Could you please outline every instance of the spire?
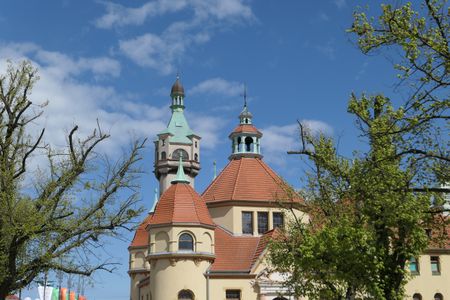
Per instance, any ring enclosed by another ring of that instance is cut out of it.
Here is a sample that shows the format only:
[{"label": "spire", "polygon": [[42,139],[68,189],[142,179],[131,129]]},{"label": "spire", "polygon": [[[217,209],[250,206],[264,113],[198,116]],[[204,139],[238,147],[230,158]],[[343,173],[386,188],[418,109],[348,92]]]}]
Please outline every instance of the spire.
[{"label": "spire", "polygon": [[183,167],[182,155],[180,155],[178,169],[175,179],[170,182],[174,184],[177,183],[185,183],[189,184],[189,180],[186,178]]},{"label": "spire", "polygon": [[170,95],[172,99],[172,104],[171,106],[172,110],[179,109],[183,110],[184,108],[184,96],[185,98],[184,88],[180,81],[180,77],[178,72],[177,71],[176,80],[172,86]]},{"label": "spire", "polygon": [[240,124],[251,124],[252,122],[252,114],[249,112],[247,104],[247,87],[248,86],[244,85],[244,91],[242,95],[244,100],[244,104],[243,109],[240,114],[239,116],[240,122]]},{"label": "spire", "polygon": [[154,190],[154,202],[152,207],[150,211],[148,212],[150,213],[154,213],[158,200],[158,190],[156,187]]}]

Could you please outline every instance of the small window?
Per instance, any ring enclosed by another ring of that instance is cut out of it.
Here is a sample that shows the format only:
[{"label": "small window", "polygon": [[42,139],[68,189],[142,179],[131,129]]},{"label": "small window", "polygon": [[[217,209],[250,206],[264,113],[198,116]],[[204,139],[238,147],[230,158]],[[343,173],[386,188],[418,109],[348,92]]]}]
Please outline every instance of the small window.
[{"label": "small window", "polygon": [[162,139],[161,141],[161,145],[164,146],[165,146],[165,139]]},{"label": "small window", "polygon": [[182,251],[192,251],[194,250],[193,243],[193,238],[190,234],[186,233],[184,233],[180,236],[179,241],[179,250]]},{"label": "small window", "polygon": [[422,298],[421,294],[417,293],[416,292],[413,296],[413,300],[422,300]]},{"label": "small window", "polygon": [[198,142],[196,140],[195,142],[195,148],[199,147],[198,146]]},{"label": "small window", "polygon": [[409,261],[409,269],[411,274],[415,275],[419,274],[419,266],[418,261],[415,257],[411,257],[411,259]]},{"label": "small window", "polygon": [[161,153],[161,160],[166,160],[167,158],[166,157],[166,153],[167,152],[163,151]]},{"label": "small window", "polygon": [[268,231],[268,212],[259,212],[257,213],[258,217],[258,232],[259,234],[263,234]]},{"label": "small window", "polygon": [[284,217],[283,213],[279,212],[273,212],[273,228],[278,228],[276,227],[283,228],[284,226]]},{"label": "small window", "polygon": [[241,298],[241,291],[239,290],[226,290],[226,299],[229,300],[240,300]]},{"label": "small window", "polygon": [[185,161],[189,160],[189,156],[187,152],[183,149],[177,149],[173,152],[172,157],[172,159],[177,160],[181,157],[183,161]]},{"label": "small window", "polygon": [[443,295],[440,293],[436,293],[434,296],[434,300],[443,300]]},{"label": "small window", "polygon": [[242,233],[245,234],[253,234],[253,213],[251,212],[242,212]]},{"label": "small window", "polygon": [[432,256],[430,257],[431,267],[432,275],[440,275],[440,267],[439,256]]},{"label": "small window", "polygon": [[183,290],[178,293],[178,300],[194,300],[194,296],[192,292],[188,290]]},{"label": "small window", "polygon": [[194,155],[194,159],[197,163],[198,161],[198,155],[196,152]]}]

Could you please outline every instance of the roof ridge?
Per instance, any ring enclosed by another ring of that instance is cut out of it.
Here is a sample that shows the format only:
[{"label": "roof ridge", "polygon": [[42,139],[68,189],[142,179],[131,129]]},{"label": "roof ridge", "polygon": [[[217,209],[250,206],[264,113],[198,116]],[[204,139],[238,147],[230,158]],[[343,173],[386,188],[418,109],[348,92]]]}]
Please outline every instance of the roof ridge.
[{"label": "roof ridge", "polygon": [[[193,199],[194,210],[197,217],[198,222],[201,224],[202,224],[200,217],[198,213],[197,207],[195,201],[195,199],[194,199],[196,195],[195,196],[195,191],[192,189],[188,189],[190,188],[186,187],[191,195],[192,201]],[[209,211],[208,212],[209,214]]]},{"label": "roof ridge", "polygon": [[236,177],[234,184],[232,195],[230,200],[235,200],[234,197],[234,193],[235,195],[238,179],[239,177],[242,164],[242,162],[244,158],[242,157],[239,162],[239,166]]}]

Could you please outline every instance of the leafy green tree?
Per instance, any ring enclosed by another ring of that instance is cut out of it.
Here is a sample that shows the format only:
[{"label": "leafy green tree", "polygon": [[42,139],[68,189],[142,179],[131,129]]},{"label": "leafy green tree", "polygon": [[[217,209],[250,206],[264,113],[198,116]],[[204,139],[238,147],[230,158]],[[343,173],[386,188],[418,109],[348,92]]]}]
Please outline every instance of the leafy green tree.
[{"label": "leafy green tree", "polygon": [[[0,76],[0,299],[30,284],[41,274],[52,270],[89,276],[96,270],[111,270],[113,264],[100,260],[93,260],[91,253],[103,245],[102,236],[118,236],[120,228],[128,228],[130,221],[140,213],[142,209],[136,207],[137,197],[137,187],[136,180],[140,172],[138,165],[141,150],[145,141],[137,141],[132,144],[130,152],[124,155],[122,159],[114,163],[95,152],[98,145],[108,139],[109,135],[98,128],[87,138],[77,138],[78,127],[74,125],[67,137],[67,147],[63,149],[53,149],[44,143],[44,128],[36,135],[29,135],[30,127],[42,113],[42,107],[33,104],[28,98],[38,78],[37,71],[28,61],[16,65],[9,63],[6,73]],[[30,164],[36,159],[40,157],[40,153],[45,153],[49,163],[38,172],[30,171]]]},{"label": "leafy green tree", "polygon": [[[366,139],[369,151],[357,152],[350,159],[338,155],[333,139],[322,135],[314,136],[300,124],[301,150],[288,153],[300,154],[312,163],[312,169],[308,174],[308,184],[304,192],[305,208],[311,219],[309,223],[294,222],[279,239],[271,245],[271,260],[276,270],[289,274],[287,283],[296,295],[306,295],[313,299],[404,299],[404,286],[409,278],[406,268],[408,259],[417,256],[425,250],[430,241],[425,230],[449,221],[438,216],[442,213],[442,192],[449,192],[439,186],[450,181],[450,161],[448,136],[449,122],[449,96],[448,92],[450,63],[448,34],[449,29],[446,1],[425,1],[419,11],[414,11],[410,2],[398,8],[387,5],[382,5],[382,15],[377,19],[367,17],[365,12],[355,11],[353,27],[348,31],[357,35],[359,46],[364,54],[389,47],[388,54],[392,48],[403,54],[395,66],[400,72],[398,89],[403,89],[408,99],[396,106],[384,95],[362,96],[351,95],[347,110],[355,117],[362,137]],[[448,238],[445,231],[436,241],[445,243]]]}]

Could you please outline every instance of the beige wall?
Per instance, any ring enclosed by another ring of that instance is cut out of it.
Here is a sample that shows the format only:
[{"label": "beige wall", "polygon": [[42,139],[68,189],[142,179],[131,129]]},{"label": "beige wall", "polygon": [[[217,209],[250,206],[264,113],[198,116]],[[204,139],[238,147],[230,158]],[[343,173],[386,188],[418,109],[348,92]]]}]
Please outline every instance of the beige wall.
[{"label": "beige wall", "polygon": [[266,207],[244,206],[223,206],[219,207],[212,207],[208,209],[214,222],[219,225],[230,231],[235,235],[242,235],[242,212],[253,212],[253,236],[259,236],[258,231],[257,212],[268,212],[269,217],[268,224],[269,230],[273,229],[273,212],[283,212],[285,224],[293,220],[294,216],[304,222],[308,220],[307,215],[297,209],[289,210],[277,207]]},{"label": "beige wall", "polygon": [[165,227],[161,227],[151,228],[149,232],[150,236],[150,253],[167,252],[178,252],[178,242],[179,236],[185,232],[191,234],[194,239],[194,252],[210,253],[214,253],[214,230],[209,228],[197,227],[190,227],[186,226],[180,227],[175,227],[167,226]]},{"label": "beige wall", "polygon": [[[178,292],[185,289],[192,291],[195,296],[194,300],[202,300],[206,299],[206,280],[204,274],[211,263],[205,261],[201,261],[196,263],[192,260],[188,259],[182,259],[174,262],[167,259],[160,259],[155,262],[157,263],[152,263],[152,271],[150,279],[150,288],[152,296],[152,300],[178,300]],[[216,298],[210,298],[211,300]]]},{"label": "beige wall", "polygon": [[[442,293],[444,300],[450,299],[450,253],[448,254],[440,253],[442,254],[425,254],[420,256],[418,260],[419,262],[419,275],[414,275],[410,281],[406,286],[406,292],[409,297],[407,298],[411,300],[414,293],[420,293],[423,300],[434,299],[435,293]],[[439,256],[440,264],[440,275],[432,275],[431,269],[430,256]]]},{"label": "beige wall", "polygon": [[253,286],[252,283],[254,279],[224,279],[210,278],[210,295],[209,300],[226,300],[226,289],[235,290],[241,290],[241,300],[258,300],[258,288]]}]

